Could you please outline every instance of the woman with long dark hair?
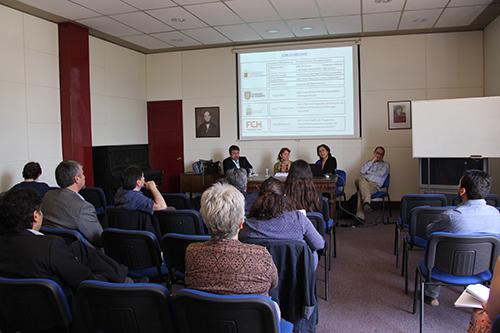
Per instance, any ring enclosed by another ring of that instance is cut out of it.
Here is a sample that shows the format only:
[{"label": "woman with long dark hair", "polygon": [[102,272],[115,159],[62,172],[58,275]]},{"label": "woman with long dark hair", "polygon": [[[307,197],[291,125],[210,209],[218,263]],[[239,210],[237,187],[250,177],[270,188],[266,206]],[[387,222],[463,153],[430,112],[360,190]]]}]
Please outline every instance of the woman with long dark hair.
[{"label": "woman with long dark hair", "polygon": [[283,183],[275,178],[271,177],[262,183],[258,197],[251,208],[248,216],[238,238],[243,240],[248,239],[272,239],[295,240],[305,241],[313,251],[316,265],[318,260],[316,251],[324,248],[324,240],[306,216],[300,211],[288,209],[287,197],[284,196],[284,192]]},{"label": "woman with long dark hair", "polygon": [[313,176],[309,164],[303,160],[298,160],[293,162],[285,182],[285,193],[291,209],[299,210],[303,209],[307,212],[322,212],[320,196],[314,185],[312,178]]},{"label": "woman with long dark hair", "polygon": [[330,175],[336,174],[335,173],[337,167],[337,163],[336,158],[332,156],[330,148],[325,144],[321,144],[317,146],[317,154],[319,158],[319,160],[317,160],[315,164],[320,166],[322,171],[323,176],[327,174]]}]

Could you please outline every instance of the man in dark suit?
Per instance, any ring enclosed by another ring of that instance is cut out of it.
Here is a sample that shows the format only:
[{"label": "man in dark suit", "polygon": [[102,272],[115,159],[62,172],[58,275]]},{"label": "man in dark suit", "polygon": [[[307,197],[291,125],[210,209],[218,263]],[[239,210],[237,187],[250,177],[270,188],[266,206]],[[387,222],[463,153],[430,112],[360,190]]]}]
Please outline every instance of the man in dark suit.
[{"label": "man in dark suit", "polygon": [[42,206],[45,216],[46,225],[50,226],[74,229],[82,233],[89,241],[98,246],[100,245],[100,236],[103,230],[98,220],[94,206],[88,202],[78,193],[85,185],[85,177],[82,166],[77,161],[65,160],[58,165],[55,172],[56,180],[60,188],[49,191],[45,194],[42,202]]},{"label": "man in dark suit", "polygon": [[39,232],[42,225],[43,215],[40,206],[41,200],[35,191],[31,189],[15,189],[6,193],[0,201],[0,275],[5,277],[26,278],[47,278],[58,282],[66,291],[70,290],[75,291],[81,281],[96,278],[89,268],[77,259],[70,248],[61,237],[44,235]]},{"label": "man in dark suit", "polygon": [[252,166],[249,162],[246,157],[242,156],[240,156],[240,150],[238,146],[234,145],[230,146],[229,151],[230,156],[228,158],[224,159],[223,164],[224,173],[226,173],[226,171],[231,169],[236,168],[240,169],[241,168],[246,170],[248,176],[251,172]]}]

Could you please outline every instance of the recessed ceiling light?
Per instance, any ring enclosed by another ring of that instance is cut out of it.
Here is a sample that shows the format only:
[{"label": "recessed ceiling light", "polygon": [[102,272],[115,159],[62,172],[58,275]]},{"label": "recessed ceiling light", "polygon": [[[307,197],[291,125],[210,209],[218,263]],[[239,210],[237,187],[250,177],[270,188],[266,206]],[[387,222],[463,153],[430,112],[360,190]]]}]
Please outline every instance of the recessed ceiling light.
[{"label": "recessed ceiling light", "polygon": [[389,3],[393,0],[374,0],[375,3]]},{"label": "recessed ceiling light", "polygon": [[185,41],[181,38],[172,38],[174,39],[170,39],[170,41],[175,42],[181,42]]},{"label": "recessed ceiling light", "polygon": [[172,20],[170,21],[175,22],[184,22],[187,20],[184,18],[177,18],[175,17],[170,19]]},{"label": "recessed ceiling light", "polygon": [[427,21],[427,19],[425,18],[419,18],[412,20],[412,22],[417,23],[423,23]]},{"label": "recessed ceiling light", "polygon": [[309,26],[305,26],[301,28],[303,31],[308,31],[313,30],[313,28]]},{"label": "recessed ceiling light", "polygon": [[277,33],[280,31],[276,29],[270,29],[266,31],[268,32],[266,33],[272,34]]}]

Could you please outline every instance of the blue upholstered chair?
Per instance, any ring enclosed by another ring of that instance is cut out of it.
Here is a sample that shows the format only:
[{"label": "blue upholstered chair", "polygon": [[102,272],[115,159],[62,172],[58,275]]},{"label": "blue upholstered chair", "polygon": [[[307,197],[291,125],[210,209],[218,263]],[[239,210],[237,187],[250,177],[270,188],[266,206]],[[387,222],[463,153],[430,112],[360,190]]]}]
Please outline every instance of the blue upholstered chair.
[{"label": "blue upholstered chair", "polygon": [[410,223],[408,232],[403,239],[403,249],[401,273],[404,274],[405,280],[405,294],[408,294],[408,275],[409,251],[416,249],[424,250],[427,245],[427,234],[426,229],[429,224],[443,222],[445,217],[443,213],[451,207],[440,207],[420,206],[412,209],[410,213]]},{"label": "blue upholstered chair", "polygon": [[[376,192],[371,195],[371,201],[382,201],[382,221],[385,225],[389,223],[389,217],[392,217],[392,213],[391,206],[389,190],[390,182],[390,174],[388,174],[382,186],[379,191]],[[389,214],[386,221],[385,216],[385,212],[386,202],[387,200],[387,207],[389,211]]]},{"label": "blue upholstered chair", "polygon": [[162,195],[167,205],[167,206],[176,208],[177,209],[193,209],[193,206],[189,197],[189,196],[184,193],[162,193]]},{"label": "blue upholstered chair", "polygon": [[102,236],[104,250],[106,254],[118,262],[128,267],[129,271],[128,275],[133,278],[140,278],[147,277],[151,279],[156,279],[162,281],[168,281],[169,272],[161,256],[161,252],[158,240],[154,234],[148,231],[132,230],[128,230],[108,228],[103,231]]},{"label": "blue upholstered chair", "polygon": [[180,289],[173,298],[174,315],[176,319],[177,328],[179,333],[231,332],[234,333],[289,333],[293,332],[293,325],[285,320],[281,320],[275,304],[269,297],[258,295],[220,295],[189,289]]},{"label": "blue upholstered chair", "polygon": [[413,313],[416,313],[417,292],[420,292],[420,332],[423,332],[424,318],[424,293],[426,285],[458,285],[463,286],[471,284],[482,284],[490,281],[492,277],[494,264],[500,252],[500,239],[498,235],[487,234],[483,233],[456,234],[443,232],[435,232],[429,238],[424,259],[420,261],[416,270],[415,279],[415,290],[413,300]]},{"label": "blue upholstered chair", "polygon": [[[328,244],[329,243],[325,242],[325,248],[317,252],[319,257],[324,257],[325,261],[324,268],[325,292],[325,300],[328,300],[329,280],[329,271],[330,269],[328,261],[329,257],[330,257]],[[326,227],[325,222],[321,213],[313,212],[307,212],[307,216],[314,226],[320,235],[324,238]]]},{"label": "blue upholstered chair", "polygon": [[169,290],[162,285],[145,283],[129,284],[94,281],[83,281],[79,286],[76,297],[78,313],[85,332],[94,333],[121,333],[125,332],[144,333],[165,333],[174,332],[170,301]]},{"label": "blue upholstered chair", "polygon": [[107,227],[106,222],[106,207],[108,206],[106,197],[104,191],[99,187],[85,187],[78,192],[83,198],[94,206],[99,221],[103,227],[103,228]]},{"label": "blue upholstered chair", "polygon": [[161,248],[163,252],[163,256],[167,264],[172,283],[184,283],[185,277],[185,255],[187,247],[192,243],[210,241],[210,235],[189,235],[173,233],[168,233],[163,236],[160,242]]},{"label": "blue upholstered chair", "polygon": [[49,279],[33,278],[6,278],[0,277],[0,328],[3,333],[26,332],[70,332],[72,321],[72,317],[71,310],[66,297],[61,287],[55,282]]},{"label": "blue upholstered chair", "polygon": [[176,233],[192,235],[205,235],[206,231],[201,214],[197,211],[192,209],[179,209],[177,210],[168,210],[156,211],[154,215],[157,220],[161,236],[162,236],[168,233]]},{"label": "blue upholstered chair", "polygon": [[66,244],[70,245],[72,242],[77,241],[81,242],[84,246],[89,247],[94,247],[79,231],[71,229],[55,227],[46,226],[42,226],[40,232],[47,235],[55,235],[60,237],[65,240]]},{"label": "blue upholstered chair", "polygon": [[399,252],[401,233],[404,231],[408,231],[410,219],[411,210],[416,207],[423,206],[442,207],[447,205],[447,197],[443,194],[405,194],[401,199],[401,206],[400,217],[395,225],[394,248],[394,253],[396,256],[396,268],[399,264]]}]

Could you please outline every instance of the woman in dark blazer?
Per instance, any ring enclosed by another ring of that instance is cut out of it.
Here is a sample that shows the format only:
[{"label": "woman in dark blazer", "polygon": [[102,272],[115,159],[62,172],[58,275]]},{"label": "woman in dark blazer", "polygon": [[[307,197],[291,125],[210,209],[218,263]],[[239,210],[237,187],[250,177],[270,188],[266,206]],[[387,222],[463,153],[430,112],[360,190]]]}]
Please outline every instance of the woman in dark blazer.
[{"label": "woman in dark blazer", "polygon": [[320,144],[317,148],[317,154],[319,158],[319,159],[315,164],[320,166],[322,171],[322,174],[327,175],[325,174],[331,175],[335,174],[336,169],[337,167],[337,163],[336,158],[331,155],[330,148],[325,144]]}]

